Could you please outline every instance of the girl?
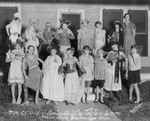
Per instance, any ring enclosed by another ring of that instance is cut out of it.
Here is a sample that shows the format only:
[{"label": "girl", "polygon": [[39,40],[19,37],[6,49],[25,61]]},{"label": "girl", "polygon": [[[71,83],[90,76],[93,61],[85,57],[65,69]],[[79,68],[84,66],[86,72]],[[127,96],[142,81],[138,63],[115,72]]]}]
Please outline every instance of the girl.
[{"label": "girl", "polygon": [[64,59],[63,66],[64,66],[68,69],[66,69],[65,86],[65,98],[67,106],[69,104],[76,104],[80,102],[81,98],[81,94],[79,90],[80,85],[79,84],[78,75],[76,69],[76,64],[78,64],[78,62],[77,58],[73,56],[74,50],[74,48],[68,48],[66,54],[67,52],[67,57],[68,58]]},{"label": "girl", "polygon": [[[107,61],[104,57],[103,59],[103,53],[104,53],[102,49],[99,49],[97,52],[95,60],[95,66],[94,71],[95,69],[94,74],[95,81],[96,91],[96,98],[94,102],[95,103],[96,103],[100,100],[100,102],[103,103],[104,103],[103,98],[103,94],[104,96],[103,92],[104,88],[103,90],[106,75],[106,71]],[[100,99],[99,100],[99,89],[100,87],[101,95]]]},{"label": "girl", "polygon": [[[30,88],[36,91],[35,102],[36,106],[38,103],[38,99],[39,91],[41,87],[41,81],[42,73],[39,67],[39,62],[37,61],[40,61],[43,65],[43,61],[36,56],[35,56],[34,52],[35,54],[35,47],[33,45],[29,45],[28,48],[27,54],[23,60],[23,64],[22,69],[23,67],[23,73],[26,81],[25,82],[25,90],[24,88],[25,94],[25,100],[24,104],[28,105],[26,104],[30,103],[27,101],[27,90],[28,92],[27,88]],[[28,76],[25,71],[25,70],[26,66],[28,69]]]},{"label": "girl", "polygon": [[88,100],[87,102],[89,95],[89,88],[91,84],[91,82],[93,79],[93,75],[94,61],[93,57],[90,55],[91,51],[91,48],[87,45],[86,44],[83,48],[83,53],[84,51],[83,55],[80,56],[79,61],[81,65],[82,66],[83,66],[86,71],[86,74],[83,75],[83,78],[85,85],[86,98],[81,100],[84,102],[82,103],[86,102],[87,104]]},{"label": "girl", "polygon": [[64,88],[63,77],[60,75],[59,75],[58,71],[59,67],[62,63],[61,59],[57,54],[57,49],[56,47],[52,47],[50,51],[51,55],[47,57],[47,58],[44,63],[43,73],[44,71],[43,83],[41,92],[44,98],[47,99],[46,105],[47,104],[49,104],[51,100],[54,101],[55,104],[58,105],[57,101],[64,101]]},{"label": "girl", "polygon": [[[10,50],[8,51],[6,59],[6,62],[11,62],[9,70],[8,81],[11,85],[12,101],[13,104],[20,104],[21,102],[22,85],[24,83],[24,79],[23,74],[21,68],[22,62],[23,56],[24,58],[24,53],[22,47],[20,43],[16,43],[15,48],[16,49]],[[18,97],[16,102],[15,93],[15,87],[16,83],[18,86]]]},{"label": "girl", "polygon": [[94,52],[96,56],[96,53],[98,49],[102,49],[102,47],[104,47],[106,43],[106,38],[105,40],[106,32],[102,27],[102,23],[100,21],[96,21],[95,24],[96,29],[95,30],[94,36],[95,40],[94,38],[95,43],[94,41],[95,52]]},{"label": "girl", "polygon": [[132,45],[131,48],[131,56],[130,54],[128,58],[129,60],[129,73],[127,70],[126,77],[128,77],[128,79],[130,83],[129,95],[129,99],[132,103],[132,99],[133,89],[135,89],[137,99],[136,100],[134,103],[141,103],[140,94],[140,92],[138,86],[138,82],[139,84],[141,80],[140,79],[140,74],[141,64],[141,60],[140,56],[137,52],[137,50],[136,45]]}]

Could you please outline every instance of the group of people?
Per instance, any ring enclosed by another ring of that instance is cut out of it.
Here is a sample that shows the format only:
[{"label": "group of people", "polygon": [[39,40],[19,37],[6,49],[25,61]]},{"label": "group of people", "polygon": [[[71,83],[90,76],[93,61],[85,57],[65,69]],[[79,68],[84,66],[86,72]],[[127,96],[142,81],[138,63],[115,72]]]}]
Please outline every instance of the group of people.
[{"label": "group of people", "polygon": [[[9,37],[12,43],[9,50],[6,54],[6,62],[11,62],[8,77],[8,81],[11,85],[12,101],[13,104],[21,104],[22,102],[21,95],[23,86],[24,92],[24,99],[23,104],[28,104],[28,88],[30,88],[36,92],[35,99],[35,104],[39,104],[38,98],[40,93],[42,94],[43,98],[47,100],[45,104],[49,104],[52,100],[56,105],[61,101],[65,101],[67,105],[71,104],[73,105],[79,103],[80,101],[83,103],[88,103],[88,100],[90,91],[90,87],[93,81],[96,89],[96,97],[94,101],[96,103],[99,101],[104,104],[103,96],[104,98],[104,89],[107,91],[120,91],[122,88],[121,78],[122,80],[121,73],[124,66],[126,71],[125,77],[130,81],[129,99],[131,102],[132,98],[133,88],[135,88],[137,99],[134,103],[140,103],[141,100],[139,90],[137,85],[140,81],[140,72],[141,64],[140,57],[137,51],[135,40],[135,33],[136,29],[135,25],[130,20],[132,16],[128,13],[124,15],[125,21],[123,25],[118,21],[114,21],[115,28],[109,35],[107,39],[111,47],[111,51],[107,52],[102,49],[106,46],[106,32],[103,28],[102,24],[99,20],[95,22],[95,30],[93,33],[87,26],[90,21],[86,20],[82,20],[81,25],[81,29],[78,30],[78,37],[77,35],[78,43],[78,48],[77,48],[80,53],[78,57],[74,56],[75,49],[71,47],[70,40],[75,39],[75,37],[71,30],[67,27],[72,23],[70,21],[64,20],[60,22],[60,27],[57,31],[53,31],[50,21],[45,24],[46,28],[43,31],[36,33],[35,29],[38,23],[37,19],[29,19],[30,27],[27,28],[25,32],[25,37],[26,38],[22,39],[21,34],[21,28],[22,24],[20,16],[18,13],[16,13],[12,22],[6,26],[6,30]],[[18,96],[16,100],[15,93],[15,89],[16,83],[18,86]],[[43,40],[41,45],[39,41],[39,38]],[[101,93],[99,96],[99,89]],[[40,64],[42,65],[40,68]]]}]

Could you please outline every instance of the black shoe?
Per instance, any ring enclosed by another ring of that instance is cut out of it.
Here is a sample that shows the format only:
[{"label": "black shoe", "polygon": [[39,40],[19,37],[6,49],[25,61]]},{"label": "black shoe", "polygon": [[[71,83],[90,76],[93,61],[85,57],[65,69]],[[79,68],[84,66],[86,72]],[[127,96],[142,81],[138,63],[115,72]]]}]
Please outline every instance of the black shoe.
[{"label": "black shoe", "polygon": [[134,104],[141,104],[143,102],[139,101],[140,102],[135,101]]},{"label": "black shoe", "polygon": [[69,105],[70,103],[66,101],[66,105]]},{"label": "black shoe", "polygon": [[95,98],[94,103],[96,103],[100,100],[96,99]]}]

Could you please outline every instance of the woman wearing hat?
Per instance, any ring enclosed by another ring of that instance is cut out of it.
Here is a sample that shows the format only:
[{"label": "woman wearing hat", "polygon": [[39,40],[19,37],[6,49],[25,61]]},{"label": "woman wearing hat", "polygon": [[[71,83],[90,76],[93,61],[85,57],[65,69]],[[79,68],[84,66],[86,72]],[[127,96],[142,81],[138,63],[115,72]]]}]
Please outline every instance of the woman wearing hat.
[{"label": "woman wearing hat", "polygon": [[10,38],[12,45],[14,42],[15,44],[17,40],[20,35],[21,35],[22,23],[20,20],[20,14],[19,13],[15,13],[14,16],[14,18],[12,22],[9,23],[11,24],[6,25],[6,31],[9,37],[9,40]]},{"label": "woman wearing hat", "polygon": [[84,45],[88,45],[92,50],[93,48],[94,43],[93,40],[94,37],[90,29],[87,27],[90,21],[89,21],[85,19],[83,21],[82,19],[81,25],[82,27],[77,31],[78,33],[78,37],[77,35],[78,41],[78,49],[79,51],[82,50],[82,49]]},{"label": "woman wearing hat", "polygon": [[30,18],[29,24],[30,22],[30,27],[27,28],[25,32],[25,36],[27,41],[26,42],[25,47],[26,45],[26,50],[30,44],[31,45],[34,46],[35,50],[35,55],[39,56],[38,55],[37,46],[39,45],[39,41],[35,30],[38,23],[38,20],[34,18],[32,18],[31,20]]},{"label": "woman wearing hat", "polygon": [[114,24],[114,28],[115,26],[114,30],[112,30],[110,34],[108,36],[108,41],[111,46],[112,44],[112,43],[116,42],[118,44],[119,48],[119,49],[123,47],[123,37],[122,26],[120,22],[121,21],[115,21]]},{"label": "woman wearing hat", "polygon": [[132,45],[136,44],[135,40],[136,30],[136,25],[130,21],[131,17],[132,16],[128,13],[127,12],[124,16],[125,22],[123,24],[124,38],[124,47],[126,56],[130,55],[131,54],[130,49]]},{"label": "woman wearing hat", "polygon": [[37,32],[37,36],[41,38],[43,41],[39,48],[39,55],[41,59],[45,60],[47,58],[48,54],[47,49],[46,49],[48,46],[52,44],[52,40],[54,39],[55,33],[52,29],[52,26],[50,22],[47,22],[45,25],[45,29],[42,31],[38,33]]},{"label": "woman wearing hat", "polygon": [[[106,76],[105,89],[108,91],[120,91],[122,89],[121,78],[120,63],[121,62],[126,61],[127,63],[127,58],[123,52],[118,50],[118,46],[115,42],[112,46],[112,51],[109,52],[106,58],[109,64],[108,64]],[[127,67],[127,64],[126,65]]]},{"label": "woman wearing hat", "polygon": [[66,53],[65,55],[67,49],[71,47],[70,39],[71,40],[75,38],[75,37],[73,33],[72,32],[68,27],[69,25],[70,27],[71,23],[72,22],[64,20],[62,21],[61,21],[60,25],[60,29],[58,31],[57,36],[55,36],[58,41],[59,39],[60,51],[64,59],[66,57]]}]

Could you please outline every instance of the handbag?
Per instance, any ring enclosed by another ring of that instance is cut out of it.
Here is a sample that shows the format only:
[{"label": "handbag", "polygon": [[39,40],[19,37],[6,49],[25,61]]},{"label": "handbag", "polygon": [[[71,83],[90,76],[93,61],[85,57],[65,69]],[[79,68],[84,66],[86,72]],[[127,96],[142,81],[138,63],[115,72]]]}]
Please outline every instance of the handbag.
[{"label": "handbag", "polygon": [[76,69],[77,67],[78,76],[80,77],[85,74],[86,74],[86,71],[84,67],[82,66],[77,65]]}]

